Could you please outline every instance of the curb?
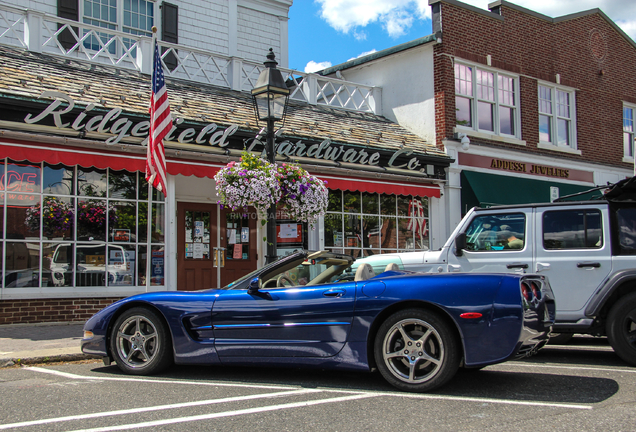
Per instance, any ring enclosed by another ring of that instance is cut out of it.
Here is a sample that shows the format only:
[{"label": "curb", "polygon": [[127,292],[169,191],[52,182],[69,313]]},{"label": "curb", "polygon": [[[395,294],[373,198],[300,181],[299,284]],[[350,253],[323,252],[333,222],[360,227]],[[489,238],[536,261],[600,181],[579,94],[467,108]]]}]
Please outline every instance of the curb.
[{"label": "curb", "polygon": [[101,359],[101,356],[80,353],[76,354],[61,354],[48,356],[44,356],[25,358],[0,358],[0,368],[8,367],[16,365],[23,365],[45,363],[54,363],[74,361],[93,359]]}]

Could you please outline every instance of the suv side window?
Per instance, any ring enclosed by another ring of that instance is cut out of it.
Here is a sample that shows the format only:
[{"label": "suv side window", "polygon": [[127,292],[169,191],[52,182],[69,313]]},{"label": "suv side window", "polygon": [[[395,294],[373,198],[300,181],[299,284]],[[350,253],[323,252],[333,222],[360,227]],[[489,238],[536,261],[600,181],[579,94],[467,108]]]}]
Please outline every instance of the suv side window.
[{"label": "suv side window", "polygon": [[618,237],[620,248],[620,254],[624,254],[631,255],[636,254],[636,208],[631,208],[621,208],[616,211],[617,224],[618,228]]},{"label": "suv side window", "polygon": [[466,232],[467,240],[467,249],[471,251],[497,251],[515,249],[519,250],[524,248],[526,235],[525,230],[525,215],[522,213],[515,213],[505,214],[495,214],[479,216],[475,217],[471,222]]},{"label": "suv side window", "polygon": [[543,245],[546,250],[571,249],[597,249],[603,246],[601,215],[600,211],[596,210],[579,210],[548,211],[543,214]]}]

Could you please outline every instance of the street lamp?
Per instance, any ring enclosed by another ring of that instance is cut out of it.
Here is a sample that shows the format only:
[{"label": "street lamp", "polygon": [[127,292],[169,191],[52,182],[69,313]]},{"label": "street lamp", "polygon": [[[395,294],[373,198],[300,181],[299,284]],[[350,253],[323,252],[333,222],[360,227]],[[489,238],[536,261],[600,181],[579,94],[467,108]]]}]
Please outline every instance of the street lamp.
[{"label": "street lamp", "polygon": [[[281,71],[276,68],[277,64],[273,50],[270,48],[267,59],[264,63],[265,68],[260,74],[252,94],[257,121],[266,121],[267,126],[266,139],[266,149],[267,159],[270,163],[275,164],[274,131],[274,125],[276,121],[283,121],[286,113],[290,91],[287,87]],[[267,248],[266,263],[274,262],[277,256],[276,249],[276,203],[268,208],[267,215]]]}]

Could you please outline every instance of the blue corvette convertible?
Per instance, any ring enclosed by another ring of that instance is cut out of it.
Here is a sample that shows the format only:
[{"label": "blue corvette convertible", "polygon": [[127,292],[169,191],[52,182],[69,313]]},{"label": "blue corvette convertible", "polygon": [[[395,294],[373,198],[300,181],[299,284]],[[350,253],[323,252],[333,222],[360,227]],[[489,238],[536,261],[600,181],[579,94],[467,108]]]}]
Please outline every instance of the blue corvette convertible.
[{"label": "blue corvette convertible", "polygon": [[97,313],[85,324],[82,352],[103,356],[106,364],[114,360],[123,371],[133,374],[154,374],[173,364],[287,366],[366,371],[377,369],[388,382],[402,390],[422,392],[439,387],[452,378],[460,367],[475,368],[533,354],[546,343],[554,318],[555,305],[552,291],[546,278],[535,275],[478,274],[423,274],[403,271],[395,264],[390,264],[376,275],[370,264],[354,260],[351,256],[323,251],[313,252],[301,251],[261,268],[223,288],[192,292],[161,292],[141,294],[118,301]]}]

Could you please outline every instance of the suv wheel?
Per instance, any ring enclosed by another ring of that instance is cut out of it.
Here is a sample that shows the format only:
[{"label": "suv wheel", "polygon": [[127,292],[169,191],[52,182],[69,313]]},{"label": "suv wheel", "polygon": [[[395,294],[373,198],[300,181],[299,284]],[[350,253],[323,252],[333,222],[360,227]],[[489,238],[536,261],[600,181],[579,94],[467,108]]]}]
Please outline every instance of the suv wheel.
[{"label": "suv wheel", "polygon": [[619,357],[631,365],[636,366],[636,293],[632,293],[620,299],[612,308],[608,316],[607,327],[607,333],[610,344]]}]

